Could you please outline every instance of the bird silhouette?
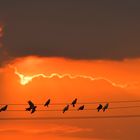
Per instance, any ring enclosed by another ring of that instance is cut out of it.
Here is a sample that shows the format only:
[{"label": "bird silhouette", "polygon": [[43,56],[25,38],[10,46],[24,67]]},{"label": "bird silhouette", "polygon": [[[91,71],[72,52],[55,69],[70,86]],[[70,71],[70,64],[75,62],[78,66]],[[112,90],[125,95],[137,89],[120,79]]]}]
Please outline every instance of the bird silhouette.
[{"label": "bird silhouette", "polygon": [[8,110],[7,109],[8,105],[3,106],[0,110],[0,112]]},{"label": "bird silhouette", "polygon": [[35,112],[37,107],[37,105],[36,107],[32,101],[28,101],[29,107],[25,109],[27,110],[25,111],[31,111],[31,114]]},{"label": "bird silhouette", "polygon": [[100,104],[99,105],[97,108],[98,112],[104,107]]},{"label": "bird silhouette", "polygon": [[105,110],[108,109],[109,105],[109,104],[108,102],[103,108],[103,112],[107,111]]},{"label": "bird silhouette", "polygon": [[79,111],[80,110],[84,110],[85,106],[83,105],[79,107],[78,110]]},{"label": "bird silhouette", "polygon": [[72,101],[71,105],[72,104],[74,108],[77,102],[77,98],[76,98]]},{"label": "bird silhouette", "polygon": [[64,114],[67,110],[68,112],[69,106],[69,105],[68,105],[64,107],[63,112]]},{"label": "bird silhouette", "polygon": [[50,103],[51,100],[49,98],[44,105],[45,106],[47,106],[48,107]]}]

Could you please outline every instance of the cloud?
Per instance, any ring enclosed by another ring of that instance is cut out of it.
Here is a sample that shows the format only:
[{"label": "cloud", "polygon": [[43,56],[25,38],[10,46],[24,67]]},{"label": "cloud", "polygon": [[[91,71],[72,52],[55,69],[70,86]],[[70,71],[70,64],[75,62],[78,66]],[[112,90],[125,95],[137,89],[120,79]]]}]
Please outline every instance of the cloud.
[{"label": "cloud", "polygon": [[20,129],[15,128],[14,130],[14,128],[8,129],[0,129],[0,134],[7,133],[19,133],[23,134],[21,133],[26,134],[24,133],[29,134],[36,134],[34,135],[43,134],[59,134],[59,135],[79,133],[84,132],[84,133],[86,132],[90,132],[94,131],[90,128],[81,128],[76,126],[64,125],[55,125],[51,124],[46,126],[48,127],[44,129],[43,128],[41,129],[42,128],[37,129],[31,128],[33,129],[24,129],[18,128]]},{"label": "cloud", "polygon": [[6,128],[0,129],[0,138],[3,138],[3,136],[9,137],[16,139],[20,136],[24,137],[23,138],[27,137],[25,138],[29,139],[31,135],[33,137],[31,138],[35,140],[39,138],[45,139],[43,138],[49,137],[50,139],[59,140],[59,139],[66,140],[64,139],[71,140],[101,140],[103,139],[93,138],[95,137],[89,138],[91,137],[82,136],[83,132],[85,134],[92,133],[93,131],[93,129],[91,128],[82,127],[74,126],[67,124],[68,125],[61,124],[63,125],[55,124],[47,124],[47,127],[31,128],[25,128],[24,126],[24,129],[20,127],[15,127],[8,129]]},{"label": "cloud", "polygon": [[48,133],[63,134],[70,134],[74,133],[87,132],[91,132],[92,130],[93,129],[86,128],[82,128],[74,126],[60,125],[62,126],[58,125],[54,125],[50,126],[47,126],[50,128],[42,130],[40,129],[34,129],[30,131],[31,130],[26,131],[27,133],[42,134],[47,133],[50,134]]},{"label": "cloud", "polygon": [[[73,59],[85,59],[89,60],[94,59],[101,59],[122,60],[126,58],[136,58],[140,57],[140,44],[139,35],[140,29],[139,25],[140,21],[139,19],[140,13],[139,0],[135,3],[130,4],[122,5],[123,2],[116,1],[115,3],[109,2],[102,2],[102,4],[97,1],[81,1],[80,5],[78,1],[72,2],[65,2],[63,1],[59,2],[55,1],[56,5],[55,3],[46,1],[42,2],[28,2],[18,1],[18,7],[17,5],[17,1],[15,0],[15,4],[11,4],[6,2],[2,2],[0,6],[0,17],[3,17],[4,24],[3,43],[8,56],[4,56],[3,58],[0,58],[1,63],[6,60],[13,59],[19,57],[29,56],[31,55],[47,57],[63,57]],[[4,13],[9,13],[8,16]]]}]

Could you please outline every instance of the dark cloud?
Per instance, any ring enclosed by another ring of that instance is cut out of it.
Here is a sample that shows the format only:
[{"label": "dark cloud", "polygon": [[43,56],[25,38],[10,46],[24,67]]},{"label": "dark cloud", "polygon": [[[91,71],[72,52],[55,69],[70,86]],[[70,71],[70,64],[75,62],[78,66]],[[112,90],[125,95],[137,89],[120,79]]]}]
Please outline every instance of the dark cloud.
[{"label": "dark cloud", "polygon": [[0,3],[0,14],[1,20],[5,25],[3,42],[8,55],[12,58],[31,55],[46,56],[60,56],[75,59],[106,59],[121,60],[125,58],[135,58],[140,57],[140,41],[139,37],[140,31],[140,1],[136,0],[132,1],[133,0],[103,1],[80,0],[70,1],[58,0],[48,1],[42,0],[38,1],[36,0],[26,1],[18,0],[8,1],[6,0]]}]

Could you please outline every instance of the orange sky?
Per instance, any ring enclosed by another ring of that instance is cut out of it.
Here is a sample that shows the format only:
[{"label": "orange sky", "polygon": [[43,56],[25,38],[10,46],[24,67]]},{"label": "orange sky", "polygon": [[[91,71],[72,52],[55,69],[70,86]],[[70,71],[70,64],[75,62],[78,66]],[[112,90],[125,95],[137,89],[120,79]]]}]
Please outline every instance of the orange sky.
[{"label": "orange sky", "polygon": [[[51,98],[53,103],[63,102],[64,103],[71,102],[76,96],[79,102],[88,102],[105,101],[105,102],[121,100],[136,100],[140,99],[140,73],[139,75],[140,67],[140,59],[127,60],[121,61],[104,61],[100,60],[96,61],[73,60],[61,58],[40,58],[31,56],[31,57],[19,58],[10,63],[10,66],[8,65],[1,69],[0,73],[1,89],[1,103],[21,103],[26,104],[28,100],[32,100],[36,103],[43,103],[49,98]],[[137,128],[139,128],[139,119],[134,119],[132,125],[131,122],[132,120],[128,119],[127,121],[119,120],[108,120],[107,122],[103,120],[97,121],[93,120],[75,121],[70,120],[66,121],[52,121],[46,122],[40,121],[27,123],[20,122],[21,126],[19,128],[18,121],[14,123],[17,125],[14,125],[12,121],[10,126],[4,121],[2,125],[0,131],[1,135],[0,137],[3,138],[7,136],[7,133],[14,138],[16,135],[21,136],[28,138],[36,138],[33,136],[34,132],[37,140],[38,136],[40,138],[44,138],[48,137],[53,140],[62,139],[77,139],[83,137],[84,140],[93,139],[98,140],[108,138],[113,138],[113,135],[121,136],[123,131],[129,132],[130,130],[128,126],[131,125]],[[127,84],[127,87],[123,88],[113,86],[108,82],[104,80],[99,80],[91,81],[91,80],[82,78],[70,79],[67,77],[60,79],[56,77],[50,79],[41,77],[35,78],[30,82],[26,85],[21,85],[19,77],[14,73],[14,70],[11,65],[17,68],[18,72],[26,76],[30,76],[41,73],[47,75],[54,73],[63,74],[68,73],[72,75],[83,75],[95,77],[103,77],[108,79],[117,84]],[[75,116],[98,115],[115,115],[134,114],[138,114],[139,108],[135,109],[129,110],[109,110],[106,114],[101,112],[100,114],[95,111],[81,112],[67,112],[64,116]],[[61,117],[64,115],[60,112],[36,112],[32,117],[41,117],[48,116]],[[27,112],[6,112],[1,114],[2,116],[21,117],[29,117],[32,115]],[[108,123],[108,131],[103,132],[103,134],[99,135],[100,126],[103,131]],[[64,106],[50,106],[51,109],[63,109]],[[98,106],[94,104],[95,105],[87,105],[86,108],[92,108],[94,109]],[[16,109],[25,109],[26,105],[21,108],[21,106],[17,106]],[[48,127],[55,130],[50,133]],[[110,104],[111,108],[112,107],[118,106],[114,104]],[[118,104],[120,107],[127,104]],[[68,128],[68,132],[63,133],[63,130],[67,130]],[[15,109],[12,105],[9,109]],[[38,109],[42,109],[44,107],[38,107]],[[59,127],[61,122],[63,127]],[[114,134],[110,135],[109,135],[110,131]],[[132,105],[137,105],[139,104],[133,103]],[[127,127],[122,127],[123,124]],[[8,125],[9,129],[6,129]],[[132,132],[133,135],[136,132]],[[25,136],[26,132],[28,134]]]}]

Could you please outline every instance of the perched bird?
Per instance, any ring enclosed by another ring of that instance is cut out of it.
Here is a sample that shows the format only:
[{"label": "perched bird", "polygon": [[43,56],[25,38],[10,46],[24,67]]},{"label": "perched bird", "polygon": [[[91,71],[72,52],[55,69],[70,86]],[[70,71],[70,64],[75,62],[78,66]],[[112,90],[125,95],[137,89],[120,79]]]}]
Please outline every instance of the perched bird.
[{"label": "perched bird", "polygon": [[74,99],[76,100],[73,100],[71,104],[73,105],[74,108],[77,102],[77,98]]},{"label": "perched bird", "polygon": [[85,106],[83,105],[79,107],[78,110],[79,111],[80,110],[84,110]]},{"label": "perched bird", "polygon": [[0,109],[0,112],[8,110],[7,109],[8,105],[6,105]]},{"label": "perched bird", "polygon": [[51,100],[49,98],[44,105],[45,106],[47,106],[48,107],[50,103]]},{"label": "perched bird", "polygon": [[100,104],[99,105],[97,108],[98,112],[104,107]]},{"label": "perched bird", "polygon": [[67,110],[68,112],[69,106],[69,105],[68,105],[64,107],[63,112],[64,114]]},{"label": "perched bird", "polygon": [[26,111],[31,111],[31,114],[35,112],[37,107],[37,105],[36,107],[32,101],[28,101],[29,107],[30,108],[26,108]]},{"label": "perched bird", "polygon": [[109,105],[109,104],[108,102],[103,108],[103,112],[107,111],[105,110],[108,109]]}]

